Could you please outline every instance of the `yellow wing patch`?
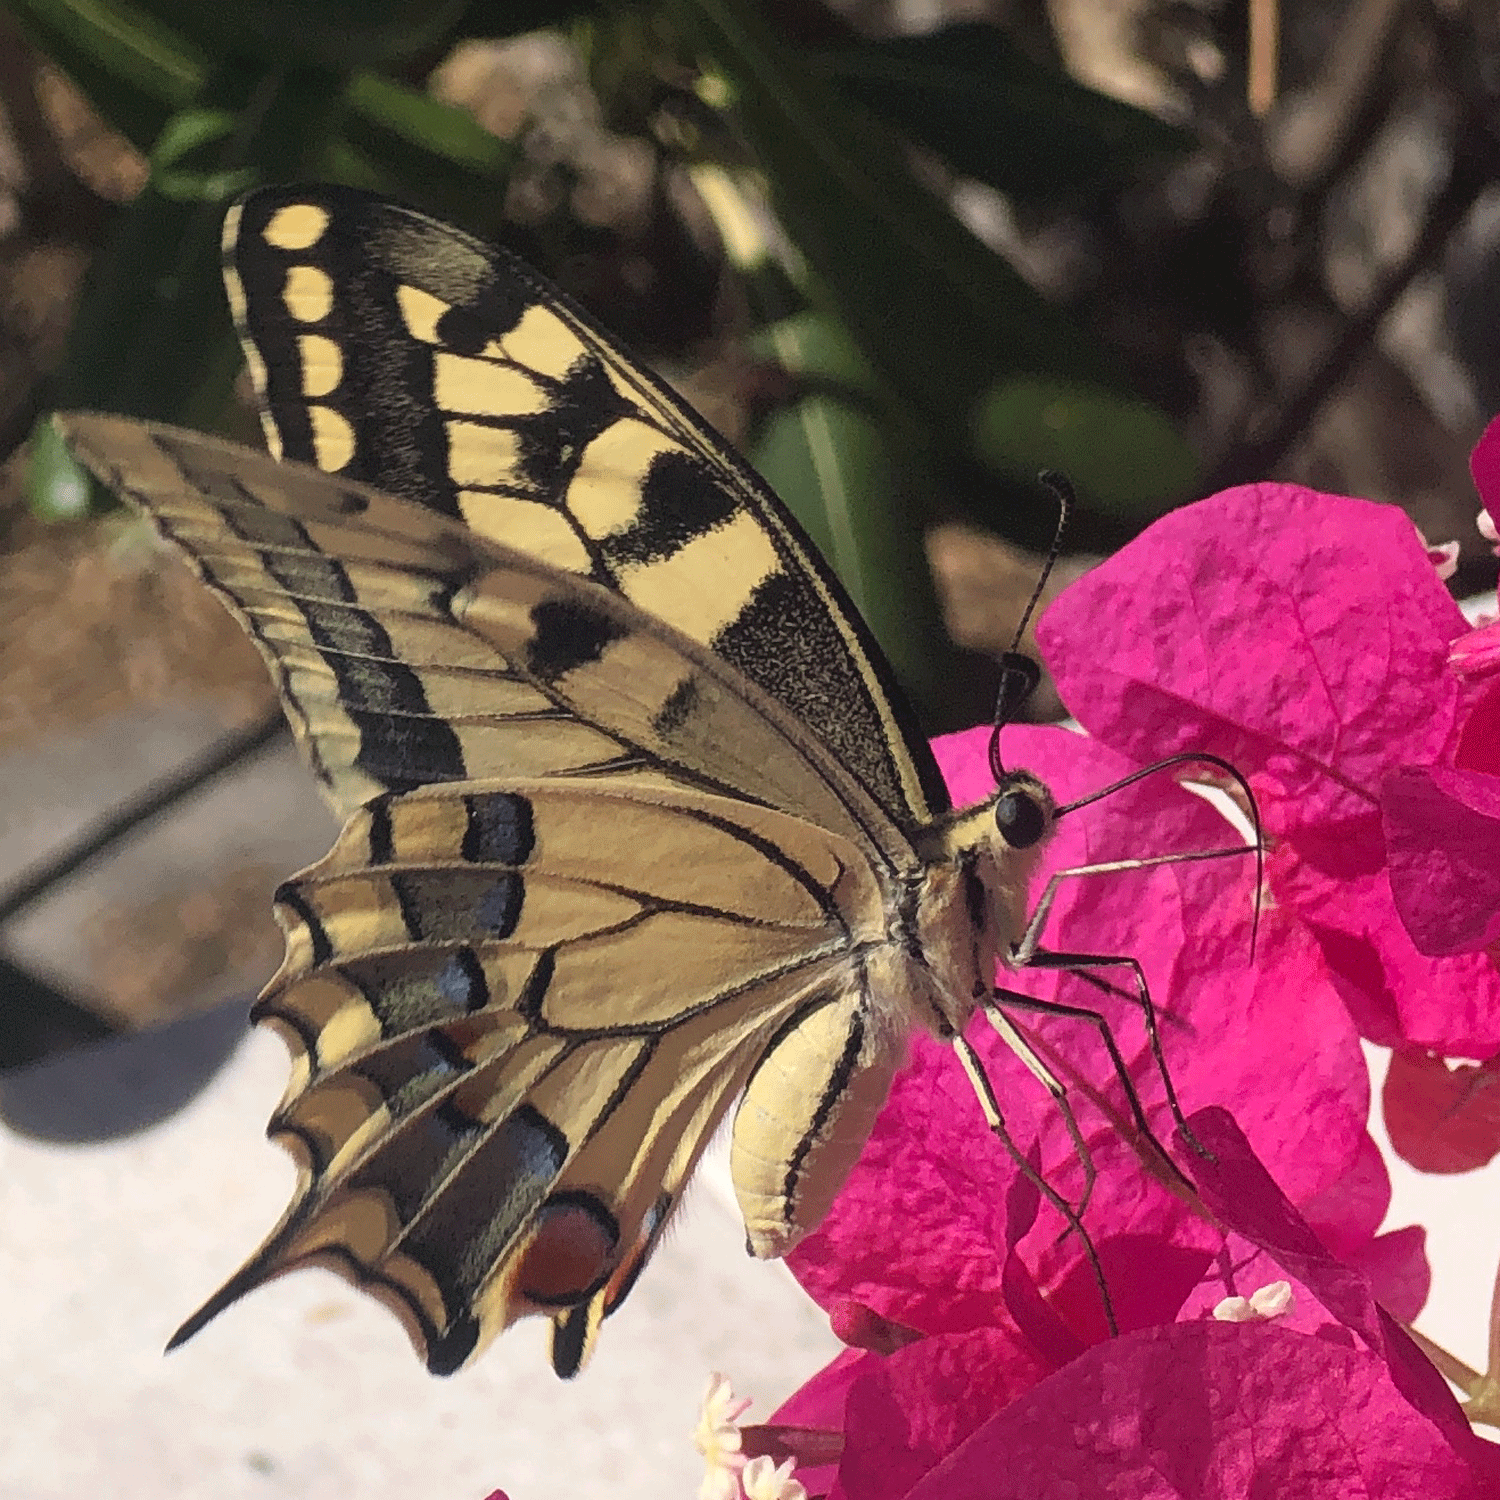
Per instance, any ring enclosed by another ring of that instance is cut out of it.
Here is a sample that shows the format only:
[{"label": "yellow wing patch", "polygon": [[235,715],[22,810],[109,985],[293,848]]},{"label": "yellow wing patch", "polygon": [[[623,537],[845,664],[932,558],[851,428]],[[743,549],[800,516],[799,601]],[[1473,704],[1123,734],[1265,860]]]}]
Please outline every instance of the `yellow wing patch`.
[{"label": "yellow wing patch", "polygon": [[102,478],[141,505],[243,621],[278,681],[293,728],[342,816],[381,792],[486,777],[597,774],[674,779],[780,807],[854,840],[871,852],[900,849],[902,840],[878,808],[807,731],[715,657],[615,594],[376,491],[182,431],[102,417],[58,417],[65,438]]}]

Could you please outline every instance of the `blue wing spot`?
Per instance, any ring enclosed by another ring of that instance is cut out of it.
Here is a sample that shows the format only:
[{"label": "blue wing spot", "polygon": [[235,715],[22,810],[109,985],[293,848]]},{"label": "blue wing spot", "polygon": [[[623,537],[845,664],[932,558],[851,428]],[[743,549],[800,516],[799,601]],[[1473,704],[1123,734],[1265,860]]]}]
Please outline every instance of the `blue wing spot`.
[{"label": "blue wing spot", "polygon": [[536,847],[532,805],[527,798],[511,792],[466,796],[467,826],[461,849],[463,860],[476,864],[523,865]]}]

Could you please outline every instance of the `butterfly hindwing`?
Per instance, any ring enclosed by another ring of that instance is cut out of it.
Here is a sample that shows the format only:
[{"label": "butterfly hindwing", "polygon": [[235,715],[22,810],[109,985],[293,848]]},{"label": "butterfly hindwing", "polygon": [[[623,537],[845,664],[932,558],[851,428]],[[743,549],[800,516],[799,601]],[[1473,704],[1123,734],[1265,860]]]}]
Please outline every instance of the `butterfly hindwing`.
[{"label": "butterfly hindwing", "polygon": [[838,583],[775,496],[703,421],[581,312],[517,259],[413,210],[345,188],[263,189],[232,210],[226,224],[226,281],[262,402],[272,451],[376,486],[616,592],[717,655],[776,699],[823,741],[900,827],[914,827],[948,805],[941,777],[878,648]]},{"label": "butterfly hindwing", "polygon": [[855,850],[800,819],[693,791],[578,782],[436,787],[377,799],[350,821],[330,854],[277,893],[288,956],[256,1009],[284,1035],[294,1056],[293,1083],[271,1126],[301,1165],[297,1199],[261,1250],[181,1335],[263,1280],[306,1263],[326,1264],[392,1306],[435,1372],[455,1369],[519,1315],[541,1311],[558,1320],[553,1352],[563,1374],[582,1359],[599,1317],[616,1306],[652,1247],[712,1130],[759,1064],[803,1018],[835,1002],[860,1005],[857,947],[877,937],[884,917],[879,888]]}]

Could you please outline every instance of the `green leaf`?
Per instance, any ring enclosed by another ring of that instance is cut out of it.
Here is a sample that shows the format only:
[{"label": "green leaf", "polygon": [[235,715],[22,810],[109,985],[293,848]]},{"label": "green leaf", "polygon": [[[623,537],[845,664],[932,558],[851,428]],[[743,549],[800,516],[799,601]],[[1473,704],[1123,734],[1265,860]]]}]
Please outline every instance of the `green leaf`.
[{"label": "green leaf", "polygon": [[28,504],[40,519],[54,522],[71,521],[110,508],[115,502],[88,470],[75,459],[48,414],[38,420],[31,433],[24,476],[24,487]]},{"label": "green leaf", "polygon": [[955,691],[961,676],[957,653],[944,632],[925,556],[921,506],[910,503],[915,458],[882,418],[872,373],[846,332],[827,314],[803,313],[761,330],[751,343],[800,380],[796,398],[771,410],[758,424],[747,455],[792,510],[844,584],[929,726],[952,728],[970,720],[971,709],[959,707]]},{"label": "green leaf", "polygon": [[148,152],[171,114],[190,103],[202,85],[207,66],[204,55],[183,38],[145,12],[118,0],[11,0],[8,7],[26,39],[74,81],[104,119],[143,152]]},{"label": "green leaf", "polygon": [[1157,515],[1191,495],[1200,477],[1196,457],[1173,424],[1150,403],[1120,396],[1099,387],[1017,375],[999,380],[977,402],[974,413],[974,448],[981,461],[1002,474],[1031,481],[1043,469],[1061,470],[1094,508],[1137,517]]},{"label": "green leaf", "polygon": [[322,173],[342,182],[399,195],[478,233],[494,233],[502,221],[504,193],[520,152],[519,144],[489,132],[464,111],[381,75],[363,72],[351,78],[346,91],[348,110],[337,138],[326,145],[321,163]]},{"label": "green leaf", "polygon": [[494,174],[506,172],[516,156],[516,146],[483,127],[466,111],[381,75],[365,72],[352,77],[345,94],[352,113],[358,118],[422,150],[477,173]]},{"label": "green leaf", "polygon": [[[814,300],[836,312],[909,425],[907,434],[954,453],[973,453],[1005,474],[1035,470],[1035,449],[1058,449],[1057,431],[1027,432],[1025,423],[1056,419],[1057,392],[1066,392],[1069,421],[1085,412],[1110,424],[1101,446],[1150,456],[1156,489],[1177,485],[1193,460],[1167,418],[1138,399],[1115,359],[1082,332],[1065,312],[1046,303],[998,256],[968,232],[942,203],[911,176],[902,143],[869,113],[840,99],[789,47],[775,43],[749,0],[675,0],[679,13],[723,72],[731,108],[763,171],[779,218],[811,270],[806,285]],[[1093,481],[1102,476],[1108,496],[1130,486],[1110,464],[1080,465],[1075,477],[1085,504],[1094,500]],[[1069,427],[1068,453],[1087,454],[1087,421]],[[995,396],[1029,389],[1046,393],[1025,409]],[[1023,515],[1005,529],[1019,535],[1035,529]]]},{"label": "green leaf", "polygon": [[210,108],[189,108],[172,117],[161,132],[151,154],[151,188],[163,198],[186,204],[209,202],[220,208],[248,190],[256,182],[257,172],[254,166],[221,160],[222,150],[235,134],[238,118],[232,111]]},{"label": "green leaf", "polygon": [[811,54],[812,66],[849,98],[944,158],[956,170],[1018,197],[1046,202],[1071,201],[1122,181],[1144,160],[1187,153],[1195,145],[1192,136],[1136,108],[1104,96],[1027,56],[997,27],[977,21],[958,23],[921,36],[868,40]]},{"label": "green leaf", "polygon": [[324,73],[289,70],[274,77],[227,67],[211,77],[194,105],[174,116],[160,136],[147,187],[117,218],[110,242],[91,265],[61,365],[49,393],[55,406],[95,408],[212,430],[223,420],[240,362],[220,279],[220,234],[227,204],[255,180],[297,178],[311,144],[323,136],[338,105],[337,81]]},{"label": "green leaf", "polygon": [[748,0],[675,0],[725,73],[734,92],[733,109],[767,177],[779,217],[816,276],[816,292],[831,303],[883,380],[923,427],[959,448],[968,444],[967,412],[984,390],[1006,371],[1023,370],[1129,390],[1114,362],[1061,312],[1040,299],[1005,261],[974,237],[908,170],[902,144],[884,125],[856,106],[847,105],[792,52],[769,35]]},{"label": "green leaf", "polygon": [[566,28],[579,19],[605,13],[618,8],[609,0],[474,0],[466,9],[459,29],[461,36],[479,38],[504,38],[546,28]]},{"label": "green leaf", "polygon": [[262,63],[267,69],[312,68],[345,74],[359,68],[392,63],[425,51],[442,50],[464,12],[466,0],[235,0],[230,4],[206,4],[201,0],[138,0],[162,25],[191,40],[213,58]]}]

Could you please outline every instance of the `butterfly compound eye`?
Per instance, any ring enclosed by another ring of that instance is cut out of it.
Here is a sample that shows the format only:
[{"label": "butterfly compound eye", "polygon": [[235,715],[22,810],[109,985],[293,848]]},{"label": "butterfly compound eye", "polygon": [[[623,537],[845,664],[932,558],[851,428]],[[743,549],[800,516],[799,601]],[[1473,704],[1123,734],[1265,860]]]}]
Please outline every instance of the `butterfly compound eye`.
[{"label": "butterfly compound eye", "polygon": [[1046,814],[1036,799],[1023,791],[1016,790],[1004,793],[995,802],[994,815],[998,830],[1013,848],[1022,849],[1032,847],[1042,838],[1047,826]]}]

